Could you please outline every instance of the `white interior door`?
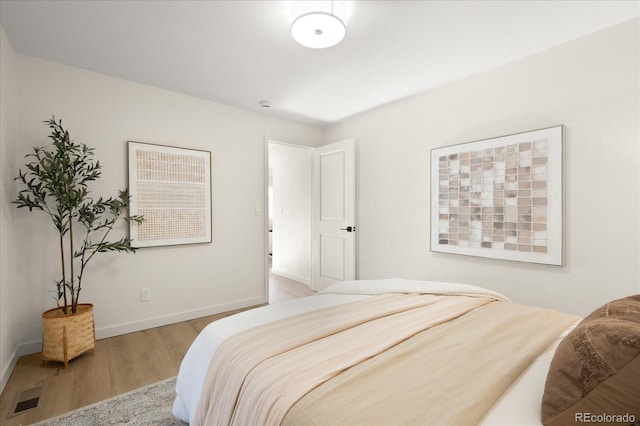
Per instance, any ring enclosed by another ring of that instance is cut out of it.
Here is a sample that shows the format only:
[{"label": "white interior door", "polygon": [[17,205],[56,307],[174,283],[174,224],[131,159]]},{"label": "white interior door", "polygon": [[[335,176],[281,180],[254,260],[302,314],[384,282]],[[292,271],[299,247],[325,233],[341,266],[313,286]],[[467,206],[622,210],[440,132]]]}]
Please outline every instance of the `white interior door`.
[{"label": "white interior door", "polygon": [[351,139],[316,148],[314,152],[314,197],[313,216],[314,222],[312,242],[313,246],[312,279],[312,288],[318,292],[336,281],[356,279],[355,208],[355,141]]}]

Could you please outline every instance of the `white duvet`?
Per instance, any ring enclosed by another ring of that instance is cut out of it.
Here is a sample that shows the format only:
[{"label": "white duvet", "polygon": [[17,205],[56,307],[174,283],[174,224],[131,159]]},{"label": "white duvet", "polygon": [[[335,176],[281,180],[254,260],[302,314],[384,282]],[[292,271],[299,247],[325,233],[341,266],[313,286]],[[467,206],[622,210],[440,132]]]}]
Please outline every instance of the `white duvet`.
[{"label": "white duvet", "polygon": [[[173,414],[181,420],[190,423],[197,409],[203,384],[211,358],[217,347],[225,338],[255,326],[317,309],[347,303],[385,293],[420,293],[477,296],[489,296],[499,300],[509,301],[506,297],[499,293],[471,285],[450,283],[389,279],[387,280],[368,280],[340,282],[315,295],[287,301],[250,310],[218,320],[208,325],[196,338],[183,359],[177,379],[176,390],[177,395],[173,408]],[[481,424],[515,426],[540,425],[540,406],[547,373],[554,351],[561,340],[573,326],[556,339],[545,352],[538,357],[493,407]]]}]

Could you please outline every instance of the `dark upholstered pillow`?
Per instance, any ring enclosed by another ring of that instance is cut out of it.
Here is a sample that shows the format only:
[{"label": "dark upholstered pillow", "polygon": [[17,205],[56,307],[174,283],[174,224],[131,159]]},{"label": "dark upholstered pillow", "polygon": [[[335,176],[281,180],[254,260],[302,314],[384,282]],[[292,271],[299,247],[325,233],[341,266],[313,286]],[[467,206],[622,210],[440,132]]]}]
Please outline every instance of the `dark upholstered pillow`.
[{"label": "dark upholstered pillow", "polygon": [[593,312],[565,337],[558,347],[549,369],[542,402],[542,423],[546,426],[562,426],[588,423],[628,425],[640,420],[640,294],[612,301]]}]

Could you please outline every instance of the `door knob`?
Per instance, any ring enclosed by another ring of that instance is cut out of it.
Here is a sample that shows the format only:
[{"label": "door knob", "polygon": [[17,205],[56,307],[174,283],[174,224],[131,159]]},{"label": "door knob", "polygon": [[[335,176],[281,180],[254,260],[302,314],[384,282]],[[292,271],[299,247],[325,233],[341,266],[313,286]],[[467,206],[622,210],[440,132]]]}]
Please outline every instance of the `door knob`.
[{"label": "door knob", "polygon": [[353,226],[348,226],[345,228],[339,228],[342,230],[346,230],[348,232],[355,232],[356,228],[355,226],[351,227]]}]

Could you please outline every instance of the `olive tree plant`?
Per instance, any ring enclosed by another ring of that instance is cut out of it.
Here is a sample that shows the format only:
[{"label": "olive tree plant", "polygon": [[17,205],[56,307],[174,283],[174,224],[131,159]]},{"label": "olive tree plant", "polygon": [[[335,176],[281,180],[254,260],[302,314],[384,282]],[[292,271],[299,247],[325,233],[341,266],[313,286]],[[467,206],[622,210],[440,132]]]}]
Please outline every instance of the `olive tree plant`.
[{"label": "olive tree plant", "polygon": [[51,130],[49,137],[52,143],[46,147],[35,147],[32,153],[26,155],[25,171],[20,170],[15,179],[21,187],[16,200],[17,207],[43,211],[48,214],[59,236],[61,274],[59,279],[55,281],[55,299],[64,314],[76,312],[83,283],[83,275],[88,264],[98,252],[135,252],[137,248],[131,247],[131,239],[124,237],[112,242],[106,239],[119,221],[142,223],[142,216],[132,216],[128,215],[129,195],[128,190],[120,190],[117,197],[93,199],[87,184],[100,178],[102,171],[99,161],[94,160],[94,150],[86,145],[73,142],[68,131],[63,128],[61,120],[56,121],[55,116],[45,122]]}]

